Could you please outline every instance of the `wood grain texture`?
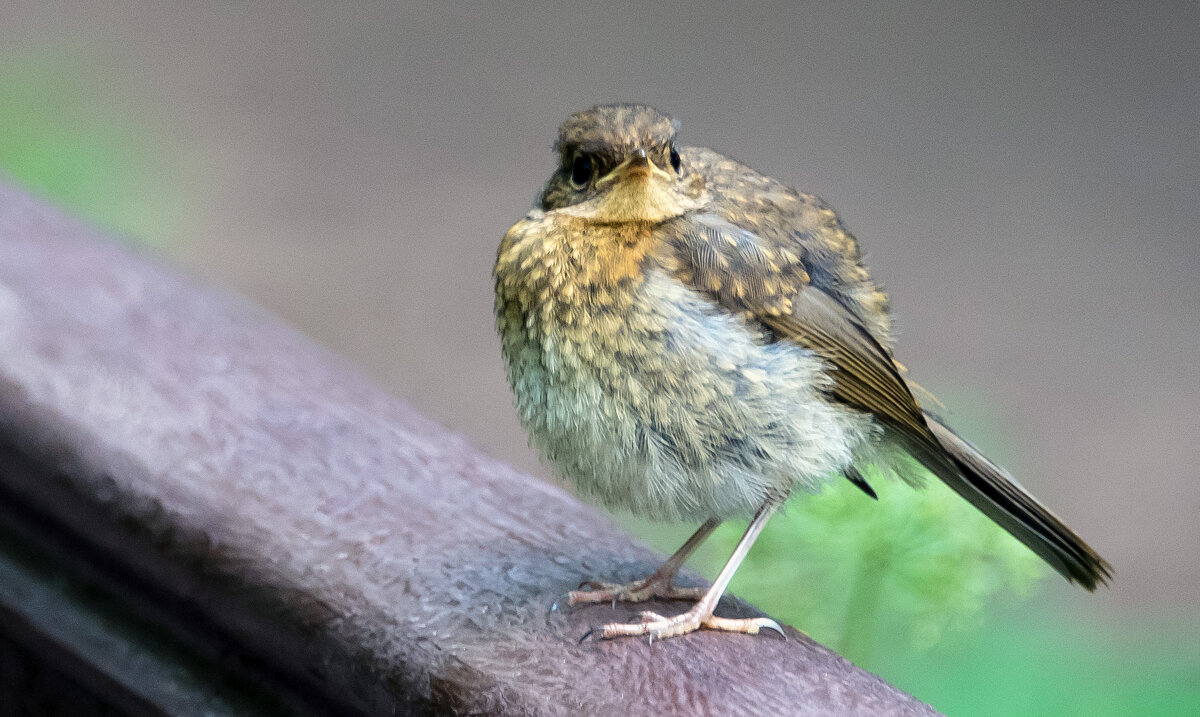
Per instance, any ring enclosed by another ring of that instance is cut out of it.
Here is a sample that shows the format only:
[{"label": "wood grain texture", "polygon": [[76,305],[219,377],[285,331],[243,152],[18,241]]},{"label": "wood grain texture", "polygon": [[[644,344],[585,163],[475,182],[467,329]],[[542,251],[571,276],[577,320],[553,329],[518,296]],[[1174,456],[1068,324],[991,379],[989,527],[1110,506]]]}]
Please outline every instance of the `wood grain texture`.
[{"label": "wood grain texture", "polygon": [[[564,595],[587,578],[631,580],[652,570],[661,557],[631,542],[596,511],[563,492],[487,458],[247,301],[133,253],[13,189],[0,186],[0,444],[36,470],[0,471],[0,497],[11,515],[26,516],[28,540],[57,545],[58,560],[85,563],[99,585],[148,606],[145,614],[213,660],[235,663],[290,692],[292,708],[389,715],[424,711],[490,714],[930,714],[934,711],[791,629],[787,638],[700,633],[649,646],[641,640],[577,643],[592,624],[633,618],[636,610],[622,606],[566,609]],[[727,598],[717,614],[754,615],[754,608]],[[681,606],[649,604],[650,609],[672,613]]]}]

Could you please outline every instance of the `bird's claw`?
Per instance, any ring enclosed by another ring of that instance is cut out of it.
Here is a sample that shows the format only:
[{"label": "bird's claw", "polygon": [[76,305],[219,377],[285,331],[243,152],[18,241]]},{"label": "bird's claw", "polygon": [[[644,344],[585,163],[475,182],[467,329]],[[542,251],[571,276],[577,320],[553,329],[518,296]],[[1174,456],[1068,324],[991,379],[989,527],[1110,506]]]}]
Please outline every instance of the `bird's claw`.
[{"label": "bird's claw", "polygon": [[653,641],[686,634],[702,629],[751,634],[756,634],[765,629],[773,630],[786,640],[786,634],[780,625],[774,620],[766,617],[752,618],[723,618],[694,609],[674,617],[666,617],[651,611],[639,612],[640,623],[611,623],[589,630],[585,637],[595,635],[600,639],[610,639],[616,637],[646,635]]},{"label": "bird's claw", "polygon": [[576,590],[568,592],[568,604],[572,606],[583,603],[597,603],[610,602],[615,606],[616,602],[642,602],[653,599],[674,600],[698,600],[707,592],[707,588],[697,587],[676,587],[667,580],[651,578],[627,584],[610,583],[599,581],[583,581]]}]

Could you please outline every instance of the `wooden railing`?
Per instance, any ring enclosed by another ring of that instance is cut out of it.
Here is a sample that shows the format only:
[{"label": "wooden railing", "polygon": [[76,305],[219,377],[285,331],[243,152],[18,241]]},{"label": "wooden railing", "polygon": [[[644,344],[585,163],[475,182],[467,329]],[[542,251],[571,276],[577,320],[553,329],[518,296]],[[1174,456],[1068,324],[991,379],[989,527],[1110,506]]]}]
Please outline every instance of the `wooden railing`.
[{"label": "wooden railing", "polygon": [[[627,579],[649,572],[660,558],[614,529],[606,518],[559,490],[491,460],[365,380],[339,360],[245,300],[132,252],[14,189],[0,186],[0,714],[400,714],[428,712],[475,714],[930,714],[932,710],[789,628],[787,638],[701,633],[648,645],[645,640],[579,641],[593,623],[634,618],[633,606],[566,608],[564,594],[590,576]],[[728,597],[718,611],[729,615],[758,614],[752,607]],[[678,611],[681,605],[650,605],[651,610]]]}]

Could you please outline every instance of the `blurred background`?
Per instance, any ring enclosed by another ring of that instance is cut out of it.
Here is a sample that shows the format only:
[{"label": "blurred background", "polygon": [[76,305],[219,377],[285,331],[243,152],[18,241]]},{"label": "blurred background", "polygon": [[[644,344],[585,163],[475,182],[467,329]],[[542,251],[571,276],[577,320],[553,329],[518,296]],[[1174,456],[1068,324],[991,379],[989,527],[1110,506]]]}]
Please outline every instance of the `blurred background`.
[{"label": "blurred background", "polygon": [[[1114,585],[1091,596],[1059,579],[945,493],[882,485],[879,504],[842,488],[798,503],[772,523],[732,589],[950,714],[1200,714],[1200,366],[1200,5],[1182,3],[707,3],[652,7],[635,2],[566,6],[517,3],[7,3],[0,21],[0,172],[37,194],[265,305],[488,453],[547,479],[515,419],[493,328],[490,271],[499,237],[523,213],[554,166],[549,144],[562,117],[597,102],[641,100],[681,119],[684,143],[709,145],[832,203],[866,248],[870,267],[893,295],[900,333],[897,355],[944,404],[951,421],[1066,519],[1117,567]],[[628,527],[668,552],[696,526],[657,527],[619,516]],[[711,577],[742,527],[730,525],[694,562]]]}]

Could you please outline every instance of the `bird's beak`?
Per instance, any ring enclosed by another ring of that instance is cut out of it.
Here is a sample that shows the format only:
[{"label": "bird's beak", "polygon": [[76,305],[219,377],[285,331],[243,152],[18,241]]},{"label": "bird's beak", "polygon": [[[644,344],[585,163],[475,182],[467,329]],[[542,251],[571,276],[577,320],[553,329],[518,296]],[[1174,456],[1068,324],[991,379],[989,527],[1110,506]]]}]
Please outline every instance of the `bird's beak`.
[{"label": "bird's beak", "polygon": [[654,165],[650,160],[644,148],[637,148],[631,156],[624,161],[618,168],[627,175],[632,176],[639,174],[652,174]]},{"label": "bird's beak", "polygon": [[597,186],[603,186],[612,182],[636,179],[648,179],[659,174],[661,179],[671,180],[673,177],[650,160],[644,148],[638,148],[620,164],[603,177],[598,180]]}]

